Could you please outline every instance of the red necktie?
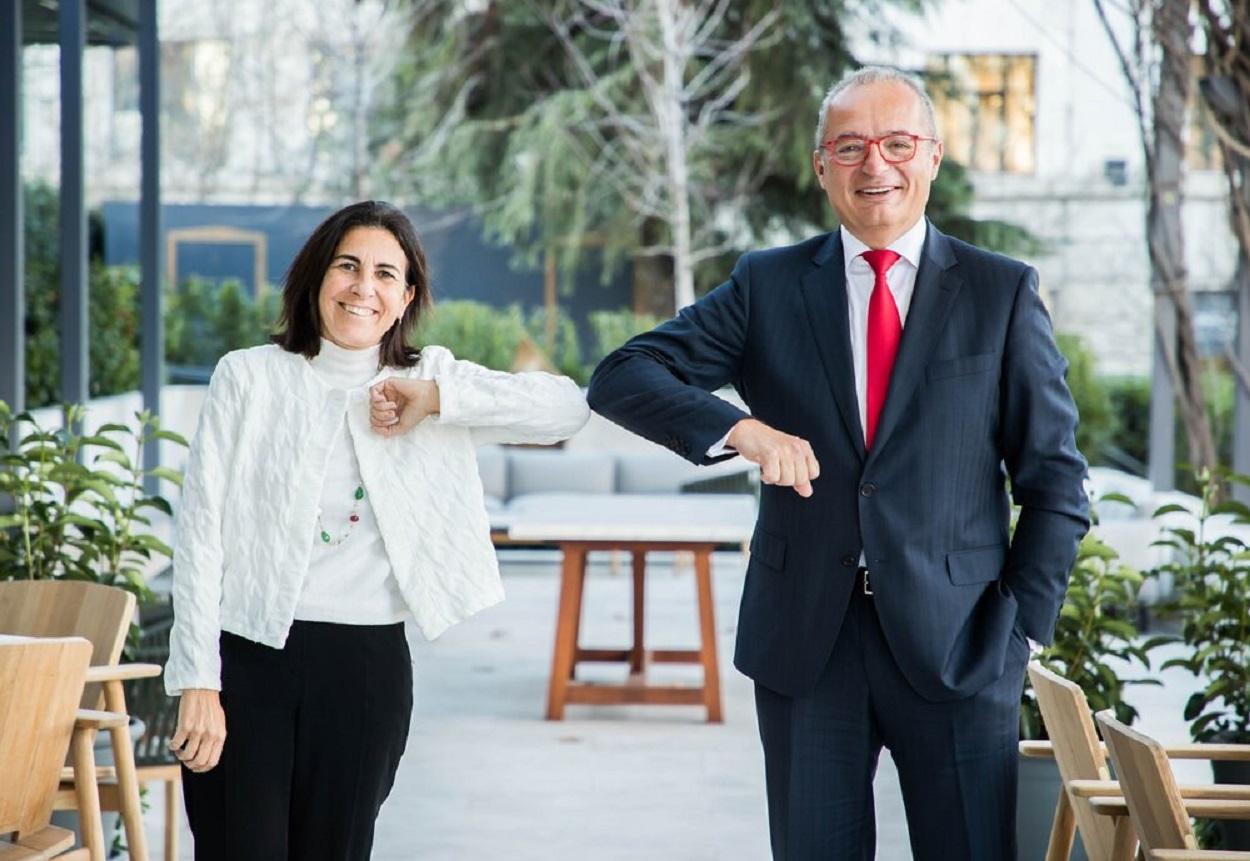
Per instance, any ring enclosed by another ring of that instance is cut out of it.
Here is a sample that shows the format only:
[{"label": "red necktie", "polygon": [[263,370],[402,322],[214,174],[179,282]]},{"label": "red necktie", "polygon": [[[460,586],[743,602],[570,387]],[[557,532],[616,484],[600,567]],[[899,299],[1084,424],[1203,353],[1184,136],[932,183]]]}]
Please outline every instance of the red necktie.
[{"label": "red necktie", "polygon": [[901,255],[888,249],[866,251],[862,255],[875,273],[874,288],[870,298],[867,322],[867,370],[865,447],[871,449],[881,412],[886,399],[891,373],[901,337],[902,327],[897,306],[887,283],[887,272]]}]

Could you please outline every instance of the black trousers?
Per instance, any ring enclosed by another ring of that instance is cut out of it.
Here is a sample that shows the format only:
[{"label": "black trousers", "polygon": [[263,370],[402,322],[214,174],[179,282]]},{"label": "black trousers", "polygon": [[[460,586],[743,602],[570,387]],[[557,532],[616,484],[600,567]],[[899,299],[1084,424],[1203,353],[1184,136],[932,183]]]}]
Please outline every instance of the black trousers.
[{"label": "black trousers", "polygon": [[917,861],[1010,861],[1016,857],[1015,822],[1019,704],[1028,656],[1027,640],[1018,629],[1013,633],[1003,675],[970,698],[944,703],[929,702],[914,692],[893,660],[870,598],[857,585],[829,662],[813,693],[790,698],[756,684],[757,715],[764,750],[772,855],[778,861],[864,861],[875,857],[876,831],[872,784],[882,746],[891,751],[900,780],[913,858]]},{"label": "black trousers", "polygon": [[198,861],[364,861],[370,857],[376,817],[390,790],[407,740],[412,707],[412,664],[402,624],[365,626],[296,621],[283,649],[270,648],[227,632],[221,636],[222,700],[228,733],[219,765],[200,775],[183,768],[185,802]]}]

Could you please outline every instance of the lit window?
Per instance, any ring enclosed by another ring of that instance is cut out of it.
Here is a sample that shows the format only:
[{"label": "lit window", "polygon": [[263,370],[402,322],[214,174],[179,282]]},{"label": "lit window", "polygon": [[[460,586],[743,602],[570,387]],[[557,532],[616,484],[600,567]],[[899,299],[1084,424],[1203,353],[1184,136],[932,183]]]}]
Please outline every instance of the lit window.
[{"label": "lit window", "polygon": [[930,56],[927,71],[928,84],[936,109],[940,135],[949,156],[974,170],[987,172],[1032,173],[1035,169],[1036,59],[1034,55],[1000,54],[937,54]]}]

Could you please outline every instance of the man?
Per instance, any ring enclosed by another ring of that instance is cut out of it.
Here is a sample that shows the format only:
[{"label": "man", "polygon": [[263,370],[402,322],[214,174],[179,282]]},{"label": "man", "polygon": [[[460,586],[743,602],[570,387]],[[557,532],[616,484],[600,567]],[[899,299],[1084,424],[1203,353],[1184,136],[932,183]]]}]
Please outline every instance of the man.
[{"label": "man", "polygon": [[[1050,641],[1079,539],[1088,528],[1084,461],[1075,446],[1076,414],[1032,267],[944,236],[925,219],[924,209],[943,156],[931,104],[919,82],[897,71],[868,67],[845,78],[824,98],[812,165],[842,228],[789,247],[746,254],[726,282],[675,318],[609,355],[595,372],[588,397],[594,410],[699,464],[738,454],[759,465],[764,486],[741,605],[735,664],[756,682],[757,714],[764,751],[772,851],[777,860],[873,858],[875,839],[872,781],[881,747],[889,748],[899,772],[914,858],[1001,861],[1013,858],[1018,708],[1030,640]],[[731,382],[750,409],[750,416],[708,392]],[[1007,480],[1021,514],[1012,538]]]}]

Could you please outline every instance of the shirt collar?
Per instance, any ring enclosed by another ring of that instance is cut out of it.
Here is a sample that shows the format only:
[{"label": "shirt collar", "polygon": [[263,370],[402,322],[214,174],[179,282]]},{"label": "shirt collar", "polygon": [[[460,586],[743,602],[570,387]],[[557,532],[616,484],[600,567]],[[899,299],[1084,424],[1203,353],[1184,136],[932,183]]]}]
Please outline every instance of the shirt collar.
[{"label": "shirt collar", "polygon": [[[888,250],[893,250],[917,270],[927,235],[927,219],[922,215],[915,224],[888,246]],[[848,268],[854,260],[870,248],[844,226],[839,229],[843,246],[845,263]]]}]

